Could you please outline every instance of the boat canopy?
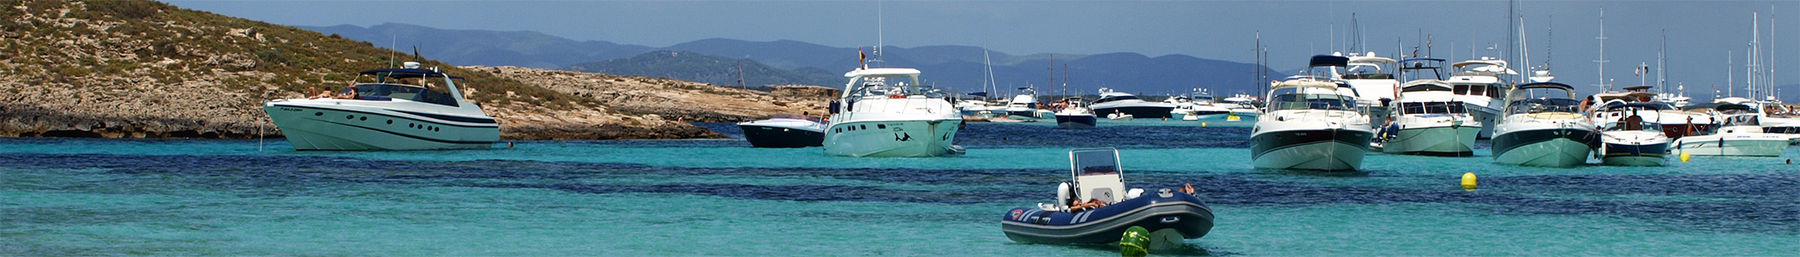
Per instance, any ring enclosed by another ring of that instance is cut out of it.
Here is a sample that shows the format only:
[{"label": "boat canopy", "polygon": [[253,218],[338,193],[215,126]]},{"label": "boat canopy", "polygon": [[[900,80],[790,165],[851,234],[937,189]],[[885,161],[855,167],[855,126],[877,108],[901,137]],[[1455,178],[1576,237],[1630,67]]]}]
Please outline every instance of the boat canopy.
[{"label": "boat canopy", "polygon": [[1444,82],[1432,80],[1420,80],[1418,81],[1411,81],[1401,86],[1403,92],[1437,91],[1452,91],[1452,86]]},{"label": "boat canopy", "polygon": [[921,73],[919,70],[910,68],[866,68],[862,69],[857,69],[846,73],[845,77],[849,78],[858,77],[890,77],[913,76],[917,76]]},{"label": "boat canopy", "polygon": [[1672,109],[1668,105],[1659,103],[1633,102],[1612,101],[1607,103],[1604,108],[1606,110],[1623,110],[1630,109],[1653,110],[1668,110]]},{"label": "boat canopy", "polygon": [[1309,62],[1309,66],[1326,66],[1343,67],[1348,66],[1349,58],[1341,56],[1329,55],[1314,55]]},{"label": "boat canopy", "polygon": [[[370,75],[383,76],[393,78],[402,78],[433,77],[438,77],[447,76],[443,73],[426,69],[374,69],[361,72],[362,75]],[[452,79],[463,79],[462,77],[454,76],[448,76]]]}]

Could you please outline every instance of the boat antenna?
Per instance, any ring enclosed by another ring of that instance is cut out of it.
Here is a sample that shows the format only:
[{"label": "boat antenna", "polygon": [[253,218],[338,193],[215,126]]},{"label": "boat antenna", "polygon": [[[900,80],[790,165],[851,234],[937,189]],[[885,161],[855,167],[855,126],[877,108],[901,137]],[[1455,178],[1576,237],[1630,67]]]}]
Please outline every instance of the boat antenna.
[{"label": "boat antenna", "polygon": [[[996,94],[999,92],[992,92],[997,89],[997,85],[995,85],[993,73],[991,63],[991,57],[987,48],[983,47],[986,78],[982,90],[983,90],[990,94]],[[990,89],[990,87],[994,88],[996,89]]]},{"label": "boat antenna", "polygon": [[397,35],[390,34],[391,39],[390,40],[390,49],[395,51],[390,52],[390,68],[397,67],[396,61],[397,43]]},{"label": "boat antenna", "polygon": [[882,52],[881,50],[883,45],[885,45],[884,36],[883,12],[883,8],[882,1],[878,1],[878,13],[877,17],[878,27],[877,25],[878,33],[878,42],[874,49],[875,56],[877,61],[881,60]]}]

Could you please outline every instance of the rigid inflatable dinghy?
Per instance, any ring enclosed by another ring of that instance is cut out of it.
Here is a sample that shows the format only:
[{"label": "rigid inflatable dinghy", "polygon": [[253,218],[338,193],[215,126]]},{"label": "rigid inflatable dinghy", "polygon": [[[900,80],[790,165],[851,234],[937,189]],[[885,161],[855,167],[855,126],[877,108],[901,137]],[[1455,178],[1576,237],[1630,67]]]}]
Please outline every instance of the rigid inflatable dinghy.
[{"label": "rigid inflatable dinghy", "polygon": [[[1133,226],[1142,226],[1152,233],[1153,245],[1160,245],[1183,239],[1192,239],[1204,237],[1213,226],[1213,214],[1207,205],[1187,190],[1162,189],[1154,193],[1144,194],[1142,189],[1127,190],[1123,184],[1116,149],[1109,148],[1071,149],[1070,158],[1074,185],[1066,182],[1059,186],[1057,204],[1041,204],[1037,207],[1015,208],[1004,214],[1001,224],[1003,231],[1011,240],[1027,243],[1062,244],[1106,244],[1120,241],[1122,234]],[[1071,201],[1071,199],[1089,199],[1086,201]]]}]

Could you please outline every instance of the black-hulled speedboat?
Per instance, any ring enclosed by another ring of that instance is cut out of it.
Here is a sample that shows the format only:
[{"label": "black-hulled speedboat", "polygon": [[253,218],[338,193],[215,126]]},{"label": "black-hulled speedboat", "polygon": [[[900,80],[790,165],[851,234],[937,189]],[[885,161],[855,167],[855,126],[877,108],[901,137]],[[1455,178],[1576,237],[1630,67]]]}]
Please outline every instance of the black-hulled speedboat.
[{"label": "black-hulled speedboat", "polygon": [[[1070,150],[1074,185],[1066,182],[1059,186],[1057,205],[1042,204],[1038,207],[1013,208],[1003,215],[1001,223],[1003,231],[1011,240],[1028,243],[1061,244],[1101,244],[1118,242],[1125,231],[1134,226],[1145,227],[1152,235],[1152,245],[1161,245],[1173,240],[1202,238],[1213,228],[1213,214],[1206,204],[1191,194],[1165,188],[1153,193],[1143,193],[1141,189],[1126,190],[1121,178],[1116,150],[1109,147]],[[1109,204],[1096,208],[1069,207],[1070,199],[1088,199],[1080,202],[1099,201]]]},{"label": "black-hulled speedboat", "polygon": [[737,125],[744,131],[745,139],[755,147],[770,148],[795,148],[817,146],[821,146],[823,139],[824,124],[804,117],[778,117],[769,119],[738,123]]}]

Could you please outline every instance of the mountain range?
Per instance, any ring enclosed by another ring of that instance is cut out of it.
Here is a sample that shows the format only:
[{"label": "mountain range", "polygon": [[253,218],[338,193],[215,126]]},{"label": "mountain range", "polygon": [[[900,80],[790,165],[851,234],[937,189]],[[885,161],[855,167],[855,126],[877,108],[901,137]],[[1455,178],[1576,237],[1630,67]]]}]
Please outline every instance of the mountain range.
[{"label": "mountain range", "polygon": [[[1101,86],[1127,92],[1154,95],[1182,93],[1195,88],[1208,88],[1219,94],[1253,93],[1262,81],[1251,76],[1256,69],[1270,69],[1266,66],[1183,55],[1148,56],[1126,52],[1095,54],[1041,54],[1015,55],[974,46],[957,46],[883,47],[878,57],[872,48],[836,47],[789,40],[761,42],[730,39],[704,39],[661,47],[656,47],[589,40],[581,41],[530,31],[453,30],[398,23],[387,23],[368,27],[345,25],[301,28],[368,42],[379,47],[406,49],[416,46],[424,56],[461,65],[495,65],[566,69],[629,75],[656,76],[726,85],[735,85],[737,63],[742,60],[746,85],[757,86],[794,83],[833,86],[843,83],[842,73],[857,67],[859,51],[880,59],[871,66],[912,67],[921,70],[924,83],[965,92],[990,91],[982,89],[987,77],[985,66],[991,61],[994,91],[1003,94],[1020,87],[1037,86],[1042,93],[1060,92],[1066,83],[1068,92],[1091,95]],[[1269,79],[1284,78],[1286,74],[1269,70]]]}]

